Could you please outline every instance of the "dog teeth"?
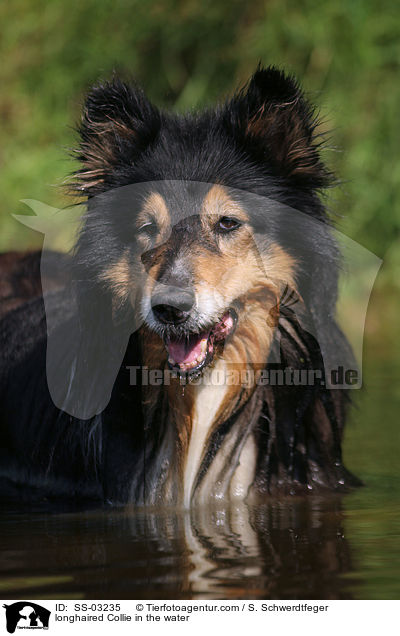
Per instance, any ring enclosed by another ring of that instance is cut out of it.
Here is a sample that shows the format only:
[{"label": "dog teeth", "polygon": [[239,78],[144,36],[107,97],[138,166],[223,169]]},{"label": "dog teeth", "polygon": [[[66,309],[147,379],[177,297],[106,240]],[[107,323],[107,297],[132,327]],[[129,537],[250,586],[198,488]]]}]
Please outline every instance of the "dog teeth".
[{"label": "dog teeth", "polygon": [[190,362],[186,363],[182,363],[178,365],[180,369],[180,370],[185,371],[190,370],[194,368],[200,363],[204,360],[205,355],[199,355],[197,358]]}]

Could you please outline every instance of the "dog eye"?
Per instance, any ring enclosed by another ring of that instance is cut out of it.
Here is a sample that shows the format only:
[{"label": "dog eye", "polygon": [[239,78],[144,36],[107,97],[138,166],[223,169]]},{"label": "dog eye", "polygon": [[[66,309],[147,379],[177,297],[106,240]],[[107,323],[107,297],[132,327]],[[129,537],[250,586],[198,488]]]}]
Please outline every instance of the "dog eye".
[{"label": "dog eye", "polygon": [[140,226],[137,231],[139,234],[143,234],[151,238],[153,238],[157,235],[158,229],[157,225],[153,222],[152,221],[148,221]]},{"label": "dog eye", "polygon": [[217,225],[217,229],[221,232],[229,232],[238,228],[241,226],[241,223],[237,220],[233,218],[229,217],[221,217],[218,222]]}]

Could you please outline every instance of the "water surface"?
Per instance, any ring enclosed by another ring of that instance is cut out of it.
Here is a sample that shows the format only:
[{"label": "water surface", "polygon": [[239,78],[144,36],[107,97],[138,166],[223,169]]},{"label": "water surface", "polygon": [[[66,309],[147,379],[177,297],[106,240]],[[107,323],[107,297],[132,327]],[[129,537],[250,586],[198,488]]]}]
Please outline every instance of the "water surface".
[{"label": "water surface", "polygon": [[367,388],[358,398],[358,405],[347,431],[344,458],[349,468],[364,480],[366,486],[346,496],[292,498],[270,501],[253,507],[239,506],[198,509],[190,513],[170,509],[136,510],[127,508],[78,511],[55,509],[18,510],[14,507],[2,511],[0,522],[0,595],[5,599],[75,598],[114,599],[134,598],[171,599],[234,599],[238,598],[289,599],[397,599],[400,594],[400,516],[399,442],[400,370],[394,350],[372,340],[368,351]]}]

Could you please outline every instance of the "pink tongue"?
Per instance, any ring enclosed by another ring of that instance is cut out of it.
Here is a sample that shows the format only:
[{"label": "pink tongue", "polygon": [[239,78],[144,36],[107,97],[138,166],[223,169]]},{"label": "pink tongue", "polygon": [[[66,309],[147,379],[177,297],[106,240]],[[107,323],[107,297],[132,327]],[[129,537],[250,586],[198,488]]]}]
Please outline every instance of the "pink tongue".
[{"label": "pink tongue", "polygon": [[207,338],[208,334],[206,333],[195,335],[191,335],[189,339],[184,338],[180,340],[171,340],[167,343],[167,347],[169,355],[177,364],[186,364],[191,363],[196,360],[201,353],[201,343],[202,339]]}]

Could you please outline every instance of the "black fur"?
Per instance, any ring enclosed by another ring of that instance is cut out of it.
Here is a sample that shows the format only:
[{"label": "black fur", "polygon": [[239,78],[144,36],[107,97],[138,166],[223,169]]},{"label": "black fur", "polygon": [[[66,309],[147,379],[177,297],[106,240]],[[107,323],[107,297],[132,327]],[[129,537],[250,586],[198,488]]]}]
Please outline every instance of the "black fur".
[{"label": "black fur", "polygon": [[[80,146],[77,153],[81,166],[72,179],[72,187],[89,198],[86,224],[78,243],[72,266],[85,286],[84,302],[101,287],[104,299],[104,316],[92,315],[90,329],[82,331],[83,348],[101,340],[104,321],[111,306],[111,295],[101,278],[106,266],[118,261],[127,232],[126,218],[112,217],[107,206],[91,208],[91,199],[125,185],[166,180],[179,180],[218,183],[273,199],[321,221],[315,234],[295,236],[298,253],[313,253],[313,262],[297,274],[307,310],[301,326],[291,308],[282,309],[279,325],[282,368],[324,369],[319,345],[304,327],[311,321],[323,335],[326,347],[343,350],[344,359],[351,359],[349,348],[334,319],[339,261],[338,249],[331,236],[329,220],[320,198],[320,190],[333,182],[322,162],[315,114],[294,80],[273,68],[258,70],[247,85],[227,103],[200,113],[179,116],[157,110],[137,87],[116,79],[93,88],[87,99],[80,128]],[[132,334],[106,411],[86,421],[75,420],[52,405],[45,374],[46,324],[43,302],[39,296],[7,314],[0,324],[2,360],[0,369],[1,489],[3,496],[88,498],[116,502],[157,503],[162,497],[163,468],[158,456],[161,448],[172,449],[176,444],[165,404],[155,404],[151,413],[143,411],[142,388],[130,386],[127,365],[141,365],[141,342],[138,333]],[[258,418],[256,432],[258,447],[257,474],[254,489],[262,495],[325,489],[340,490],[359,483],[342,465],[341,443],[348,400],[343,390],[332,391],[319,386],[258,387],[251,408]],[[203,468],[205,472],[227,431],[248,418],[249,405],[245,405],[215,433]],[[292,244],[290,223],[282,227],[277,219],[269,231],[289,251]],[[54,291],[51,301],[59,312],[61,322],[68,327],[69,307],[64,294]],[[254,221],[263,224],[262,216]]]}]

